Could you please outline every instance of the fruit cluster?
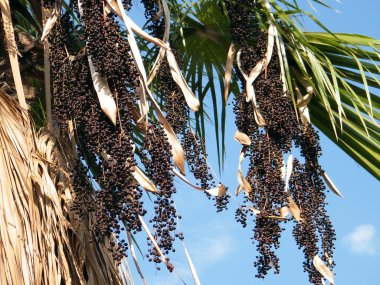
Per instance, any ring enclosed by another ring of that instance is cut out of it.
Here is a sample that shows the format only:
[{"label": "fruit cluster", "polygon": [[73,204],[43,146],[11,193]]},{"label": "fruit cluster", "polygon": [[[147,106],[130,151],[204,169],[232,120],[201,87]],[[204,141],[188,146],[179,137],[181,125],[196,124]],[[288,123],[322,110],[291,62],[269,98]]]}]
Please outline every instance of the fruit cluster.
[{"label": "fruit cluster", "polygon": [[[189,128],[184,135],[182,141],[182,145],[185,151],[185,156],[189,166],[190,171],[192,172],[194,176],[200,183],[200,187],[204,189],[209,189],[217,186],[216,185],[213,175],[210,174],[210,168],[207,164],[207,155],[205,151],[205,147],[203,139],[202,139]],[[228,202],[230,197],[228,194],[221,196],[212,196],[206,192],[207,197],[210,199],[214,199],[217,212],[221,212],[222,210],[227,209]]]},{"label": "fruit cluster", "polygon": [[[108,242],[108,247],[118,264],[125,256],[128,245],[122,238],[122,232],[126,231],[135,234],[143,229],[139,218],[148,212],[143,203],[143,191],[133,176],[137,162],[135,158],[135,133],[144,138],[144,155],[151,160],[145,161],[145,170],[160,190],[157,194],[155,216],[152,220],[158,245],[165,251],[172,250],[173,242],[176,235],[182,238],[182,234],[176,233],[176,225],[177,214],[173,205],[172,195],[175,191],[171,170],[173,166],[169,144],[165,132],[153,122],[143,130],[137,128],[139,118],[135,116],[138,96],[136,91],[140,86],[139,76],[132,57],[129,43],[122,35],[120,26],[112,13],[106,13],[102,0],[81,0],[75,9],[81,22],[80,27],[74,27],[70,14],[66,12],[60,16],[49,35],[51,51],[49,57],[51,65],[52,92],[54,121],[61,130],[67,130],[67,120],[74,124],[74,136],[70,138],[76,141],[77,162],[72,172],[73,187],[76,195],[73,210],[81,216],[85,213],[94,212],[95,222],[92,229],[98,242]],[[106,80],[102,84],[110,90],[117,107],[116,125],[111,121],[102,110],[94,85],[90,63],[101,78]],[[159,263],[158,254],[153,247],[151,251],[153,261]],[[96,195],[95,204],[88,205],[88,195]],[[129,1],[124,1],[124,5],[129,5]],[[74,34],[74,29],[82,29]],[[73,34],[81,35],[74,39]]]},{"label": "fruit cluster", "polygon": [[[151,124],[147,131],[142,149],[143,155],[142,163],[144,164],[148,175],[159,189],[160,193],[154,202],[155,206],[154,207],[155,215],[150,221],[155,229],[154,236],[160,248],[167,254],[173,250],[173,244],[175,237],[179,233],[175,233],[177,226],[177,212],[174,205],[173,194],[177,193],[174,186],[173,175],[171,170],[174,166],[170,156],[171,147],[166,137],[164,130],[159,126]],[[161,262],[160,256],[155,247],[154,247],[149,251],[150,257],[154,262],[159,263]]]},{"label": "fruit cluster", "polygon": [[[275,273],[279,273],[279,260],[274,251],[279,247],[280,234],[283,230],[282,223],[286,223],[286,219],[281,216],[280,209],[286,207],[291,199],[301,208],[301,222],[295,222],[293,234],[299,247],[303,248],[305,255],[304,268],[309,274],[309,279],[311,283],[320,285],[322,276],[313,265],[313,257],[319,253],[324,261],[333,267],[332,257],[335,237],[335,233],[325,209],[326,204],[325,186],[322,179],[323,171],[318,162],[321,152],[318,135],[310,124],[304,124],[297,118],[289,92],[285,90],[281,77],[280,58],[275,44],[269,65],[264,65],[263,69],[253,84],[257,104],[254,106],[252,102],[246,102],[247,92],[245,79],[242,73],[250,74],[251,70],[267,57],[268,45],[268,34],[265,29],[259,27],[254,23],[256,13],[259,8],[253,1],[230,1],[226,5],[231,24],[231,37],[239,52],[240,68],[235,69],[237,77],[241,84],[242,93],[236,96],[234,103],[235,120],[238,130],[249,136],[252,145],[246,147],[245,156],[249,158],[249,167],[246,179],[252,190],[246,195],[244,203],[236,212],[236,218],[245,228],[251,207],[259,211],[256,217],[253,239],[257,242],[256,247],[259,254],[255,263],[258,270],[257,277],[263,278],[272,267]],[[296,158],[293,163],[294,167],[289,184],[289,189],[285,192],[285,184],[282,172],[284,165],[284,158],[294,147],[298,148],[301,155],[306,163],[301,164]],[[266,123],[259,126],[254,114],[256,109]]]},{"label": "fruit cluster", "polygon": [[[207,190],[215,186],[214,179],[209,170],[207,163],[207,156],[205,152],[205,146],[203,141],[195,134],[191,130],[189,126],[189,121],[190,111],[183,94],[181,90],[173,79],[167,59],[163,58],[157,76],[157,82],[156,86],[158,91],[162,95],[164,108],[168,122],[171,124],[175,133],[182,136],[182,147],[184,148],[186,161],[188,162],[189,169],[197,180],[199,180],[203,189]],[[145,15],[149,23],[147,27],[154,36],[158,38],[162,38],[164,31],[164,22],[158,15],[160,8],[156,1],[148,0],[142,0],[145,7]],[[217,197],[211,196],[206,193],[208,197],[213,199],[218,212],[226,208],[229,200],[229,196],[225,195],[221,197]],[[183,69],[183,60],[178,48],[173,42],[170,42],[170,48],[174,55],[179,68]]]}]

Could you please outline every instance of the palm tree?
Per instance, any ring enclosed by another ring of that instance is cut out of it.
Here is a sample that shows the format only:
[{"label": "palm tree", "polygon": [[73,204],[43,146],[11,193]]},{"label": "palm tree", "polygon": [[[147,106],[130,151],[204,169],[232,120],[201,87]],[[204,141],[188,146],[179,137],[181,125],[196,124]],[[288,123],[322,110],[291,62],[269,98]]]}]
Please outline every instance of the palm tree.
[{"label": "palm tree", "polygon": [[[304,267],[311,283],[320,284],[323,277],[332,282],[332,248],[335,234],[324,207],[325,184],[335,193],[341,195],[318,162],[320,148],[315,127],[325,134],[376,178],[380,178],[379,161],[379,40],[360,35],[332,33],[312,15],[302,10],[296,1],[274,0],[241,1],[219,0],[188,2],[167,0],[153,1],[143,0],[147,21],[144,31],[128,17],[132,1],[110,0],[87,0],[71,1],[1,0],[2,19],[0,25],[4,41],[0,47],[1,176],[6,178],[1,183],[0,272],[1,284],[48,284],[52,282],[68,284],[130,284],[131,277],[127,270],[126,251],[132,255],[140,276],[145,283],[135,252],[136,232],[145,231],[149,240],[148,260],[174,270],[167,255],[174,249],[174,240],[183,238],[177,229],[178,216],[172,195],[176,192],[173,174],[214,200],[218,212],[224,210],[230,196],[222,183],[217,184],[209,171],[205,143],[205,121],[209,118],[204,105],[212,101],[216,141],[220,170],[224,164],[227,104],[232,96],[237,130],[235,138],[242,145],[236,195],[243,193],[243,201],[237,211],[237,220],[246,226],[248,213],[255,213],[255,238],[258,242],[257,277],[264,277],[271,268],[278,272],[278,259],[275,252],[281,232],[281,222],[290,219],[294,221],[294,237],[305,253]],[[303,32],[300,16],[308,17],[321,27],[325,32]],[[201,186],[193,185],[184,175],[186,170],[191,171]],[[298,147],[304,164],[290,153],[293,146]],[[196,285],[200,283],[190,257],[186,252]],[[146,212],[151,213],[152,233],[144,220]],[[244,159],[250,160],[248,172],[244,174],[241,164]],[[144,205],[145,196],[154,201],[154,209]],[[317,4],[327,6],[323,1],[312,0]]]}]

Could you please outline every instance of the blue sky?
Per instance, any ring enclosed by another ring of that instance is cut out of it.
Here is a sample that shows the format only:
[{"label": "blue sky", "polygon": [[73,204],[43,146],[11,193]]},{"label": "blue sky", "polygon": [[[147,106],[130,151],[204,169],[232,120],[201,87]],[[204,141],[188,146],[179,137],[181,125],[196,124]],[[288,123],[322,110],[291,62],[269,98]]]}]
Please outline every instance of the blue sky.
[{"label": "blue sky", "polygon": [[[196,267],[202,284],[274,284],[279,285],[296,284],[308,284],[308,278],[302,268],[303,253],[297,249],[289,228],[283,234],[279,251],[281,271],[280,275],[269,274],[264,281],[255,279],[256,270],[253,266],[256,253],[250,239],[253,226],[252,221],[245,230],[234,219],[236,204],[232,199],[228,211],[217,215],[212,202],[205,198],[204,194],[178,182],[178,192],[176,196],[176,205],[183,218],[179,226],[185,237],[185,243]],[[379,182],[368,173],[321,133],[322,154],[321,164],[346,198],[342,199],[331,193],[328,196],[328,209],[337,233],[335,256],[336,268],[335,284],[380,284],[380,223],[379,219],[380,187]],[[343,0],[341,4],[331,0],[329,2],[341,12],[339,13],[318,7],[319,14],[316,16],[333,31],[364,34],[380,39],[379,21],[380,0]],[[182,284],[178,275],[188,284],[194,284],[181,244],[177,243],[177,253],[171,256],[173,262],[176,266],[176,273],[170,274],[164,269],[157,271],[153,264],[147,262],[138,254],[143,272],[149,284],[158,285],[167,285]],[[237,185],[236,176],[240,145],[232,139],[235,131],[234,117],[230,109],[227,118],[227,135],[226,142],[227,150],[226,163],[221,179],[233,192]],[[210,163],[217,168],[217,163],[213,133],[210,128],[207,139]],[[129,258],[129,264],[135,278],[135,284],[142,284],[134,268],[133,262]],[[132,15],[143,15],[143,6],[139,4]],[[144,248],[145,235],[139,234],[140,245]],[[306,26],[311,31],[316,30],[315,26],[307,22]],[[139,23],[142,18],[136,19]]]}]

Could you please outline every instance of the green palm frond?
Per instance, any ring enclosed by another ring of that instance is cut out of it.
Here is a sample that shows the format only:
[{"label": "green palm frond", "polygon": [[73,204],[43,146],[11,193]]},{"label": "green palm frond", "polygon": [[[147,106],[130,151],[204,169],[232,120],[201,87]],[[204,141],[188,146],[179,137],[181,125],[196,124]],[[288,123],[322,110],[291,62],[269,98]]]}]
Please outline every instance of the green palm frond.
[{"label": "green palm frond", "polygon": [[[225,125],[226,105],[222,98],[218,96],[222,80],[221,74],[224,74],[224,67],[230,40],[229,35],[224,32],[228,30],[229,25],[228,20],[219,6],[212,1],[201,1],[185,5],[179,15],[174,12],[174,17],[178,28],[175,31],[177,35],[177,42],[180,47],[183,54],[186,65],[186,77],[189,82],[191,87],[197,92],[202,106],[196,115],[196,129],[205,139],[205,119],[209,118],[208,109],[212,110],[212,114],[215,131],[217,150],[220,155],[218,157],[219,167],[223,164],[225,149],[224,143],[225,137]],[[212,107],[208,108],[205,103],[206,94],[211,94]],[[233,87],[237,90],[236,83]]]},{"label": "green palm frond", "polygon": [[[379,93],[380,86],[378,78],[380,74],[379,69],[380,59],[378,55],[378,50],[380,46],[380,41],[359,35],[338,34],[332,35],[325,33],[306,33],[307,40],[322,52],[326,60],[324,68],[330,80],[335,81],[340,98],[343,117],[339,114],[338,105],[332,98],[331,94],[326,94],[330,104],[336,131],[326,118],[325,113],[320,111],[323,106],[320,100],[313,100],[310,105],[313,123],[340,147],[378,179],[380,176],[378,165],[380,157],[379,138],[380,131],[378,123],[380,118],[379,113],[380,102]],[[336,122],[342,121],[341,130]]]}]

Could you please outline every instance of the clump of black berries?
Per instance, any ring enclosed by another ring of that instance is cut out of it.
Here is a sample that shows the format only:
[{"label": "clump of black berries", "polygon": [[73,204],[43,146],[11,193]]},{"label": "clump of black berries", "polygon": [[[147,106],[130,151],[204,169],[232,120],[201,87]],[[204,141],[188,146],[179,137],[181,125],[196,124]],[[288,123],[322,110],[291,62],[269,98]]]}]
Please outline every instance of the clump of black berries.
[{"label": "clump of black berries", "polygon": [[[142,161],[148,174],[160,191],[154,203],[155,216],[150,221],[153,225],[155,231],[154,236],[160,248],[167,254],[173,250],[173,243],[175,239],[177,225],[176,221],[178,217],[176,209],[174,206],[173,196],[176,192],[174,185],[172,170],[174,166],[171,157],[171,147],[164,131],[161,127],[153,124],[148,128],[142,149],[144,157]],[[161,262],[160,256],[155,247],[152,247],[149,251],[150,255],[150,259],[157,263]],[[168,270],[172,270],[172,267],[168,266]]]},{"label": "clump of black berries", "polygon": [[[250,146],[246,148],[246,155],[250,163],[246,179],[253,189],[246,195],[244,203],[236,212],[236,220],[246,227],[248,215],[252,215],[249,206],[261,211],[256,215],[253,239],[256,243],[256,247],[259,254],[254,265],[258,270],[256,277],[263,278],[271,268],[275,273],[279,273],[279,260],[275,253],[279,246],[280,235],[283,230],[281,224],[284,219],[280,217],[280,209],[288,204],[291,197],[301,210],[301,222],[295,222],[293,234],[299,247],[303,249],[305,255],[304,270],[308,272],[311,283],[320,285],[322,276],[313,265],[312,261],[314,256],[319,254],[330,267],[334,267],[334,262],[329,263],[332,257],[335,235],[332,225],[326,212],[325,187],[322,178],[323,171],[318,162],[321,152],[318,135],[310,124],[305,125],[298,120],[289,94],[284,88],[281,78],[280,61],[276,45],[273,49],[271,61],[258,76],[253,85],[257,103],[256,107],[265,121],[265,125],[258,127],[254,115],[254,108],[252,102],[246,102],[246,83],[241,71],[247,75],[261,60],[266,59],[268,35],[265,29],[259,29],[255,14],[259,6],[252,1],[227,1],[226,5],[231,24],[231,39],[240,51],[241,70],[236,68],[237,77],[242,87],[242,93],[236,96],[234,104],[235,120],[238,130],[248,135],[252,142]],[[299,147],[301,156],[306,160],[302,165],[298,160],[293,161],[294,169],[289,185],[289,189],[285,192],[285,185],[282,175],[284,156],[291,151],[293,146]]]},{"label": "clump of black berries", "polygon": [[[208,190],[216,186],[213,175],[209,172],[210,168],[207,164],[207,155],[205,152],[205,148],[203,139],[202,139],[190,129],[186,131],[183,137],[182,142],[183,149],[185,150],[185,157],[190,169],[194,176],[200,183],[200,187],[205,190]],[[212,196],[206,192],[205,192],[208,197],[213,199],[217,208],[217,213],[227,208],[229,200],[229,196],[228,194],[221,196]]]},{"label": "clump of black berries", "polygon": [[[206,190],[216,186],[213,178],[209,171],[207,164],[204,143],[189,127],[189,108],[182,92],[173,79],[167,59],[165,57],[160,64],[159,70],[157,76],[157,88],[162,96],[164,109],[168,121],[177,135],[182,135],[182,145],[185,152],[185,157],[191,171],[194,175],[196,179],[200,181],[201,187]],[[145,8],[145,15],[149,23],[147,27],[155,37],[162,38],[165,27],[162,15],[159,15],[159,6],[156,1],[146,0],[141,0]],[[213,198],[218,212],[226,208],[229,200],[229,195],[224,195],[226,196]],[[170,46],[180,69],[183,67],[183,60],[178,48],[174,42],[170,42]],[[206,193],[210,199],[212,197]]]},{"label": "clump of black berries", "polygon": [[[52,51],[50,54],[54,119],[63,131],[67,128],[67,120],[73,121],[78,158],[72,173],[75,198],[73,210],[81,216],[89,211],[95,213],[95,222],[92,228],[96,242],[108,242],[108,247],[118,264],[125,256],[129,244],[120,237],[123,230],[133,233],[141,231],[140,217],[146,214],[142,199],[143,192],[134,178],[133,173],[137,163],[134,157],[134,130],[137,123],[134,116],[134,109],[136,105],[136,89],[138,85],[138,75],[131,55],[128,41],[122,37],[120,27],[112,14],[104,14],[102,1],[92,0],[82,0],[80,3],[82,28],[84,32],[82,39],[72,39],[73,24],[68,13],[59,18],[49,37]],[[161,191],[157,196],[154,224],[159,245],[165,251],[172,250],[176,227],[175,221],[176,213],[171,196],[175,191],[171,170],[172,166],[170,148],[165,134],[161,128],[150,126],[145,134],[147,156],[154,161],[155,169],[152,164],[147,165],[147,171]],[[112,123],[101,109],[91,76],[89,62],[93,63],[96,72],[106,79],[118,108],[116,125]],[[97,188],[95,204],[86,204],[93,188]],[[154,261],[161,262],[153,248]],[[161,175],[161,170],[165,168],[166,172]],[[78,51],[78,44],[82,44]]]}]

